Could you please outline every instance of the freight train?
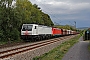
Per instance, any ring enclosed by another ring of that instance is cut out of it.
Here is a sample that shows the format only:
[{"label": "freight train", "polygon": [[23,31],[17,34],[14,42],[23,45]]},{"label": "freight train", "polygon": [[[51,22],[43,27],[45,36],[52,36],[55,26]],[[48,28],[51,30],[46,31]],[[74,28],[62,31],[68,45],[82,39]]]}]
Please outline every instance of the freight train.
[{"label": "freight train", "polygon": [[47,39],[52,37],[63,36],[76,34],[76,31],[69,30],[56,28],[55,27],[51,27],[42,25],[34,24],[24,24],[22,25],[21,34],[21,38],[24,40],[35,40],[39,39],[37,40]]}]

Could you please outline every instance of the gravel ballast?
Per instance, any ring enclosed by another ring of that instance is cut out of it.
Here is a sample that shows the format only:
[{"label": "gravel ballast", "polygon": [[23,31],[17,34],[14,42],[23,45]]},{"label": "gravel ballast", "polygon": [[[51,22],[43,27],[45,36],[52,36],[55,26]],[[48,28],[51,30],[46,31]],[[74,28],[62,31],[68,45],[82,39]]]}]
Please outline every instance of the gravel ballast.
[{"label": "gravel ballast", "polygon": [[33,57],[39,56],[43,54],[48,52],[59,45],[63,42],[65,42],[65,41],[70,39],[76,36],[77,35],[72,35],[74,36],[70,36],[69,38],[62,40],[58,42],[53,43],[48,45],[37,48],[26,52],[17,54],[17,55],[12,56],[5,59],[1,59],[4,60],[32,60]]}]

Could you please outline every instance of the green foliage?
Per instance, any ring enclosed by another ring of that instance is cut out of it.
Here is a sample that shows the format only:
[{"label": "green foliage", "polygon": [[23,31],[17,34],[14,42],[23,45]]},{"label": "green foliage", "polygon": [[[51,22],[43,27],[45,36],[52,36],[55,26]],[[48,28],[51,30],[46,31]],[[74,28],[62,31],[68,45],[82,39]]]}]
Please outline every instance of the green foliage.
[{"label": "green foliage", "polygon": [[37,6],[39,5],[34,4],[33,6],[30,1],[26,0],[17,0],[16,5],[17,6],[16,9],[19,14],[19,16],[21,16],[22,21],[21,19],[23,25],[24,22],[25,23],[30,23],[41,24],[49,26],[52,26],[53,24],[53,23],[50,18],[48,14],[43,13],[40,9],[41,8]]},{"label": "green foliage", "polygon": [[90,52],[90,44],[89,42],[88,49]]},{"label": "green foliage", "polygon": [[12,41],[17,40],[19,40],[20,35],[19,37],[20,33],[17,29],[13,29],[10,33],[10,38],[11,36]]},{"label": "green foliage", "polygon": [[2,38],[4,38],[3,32],[4,31],[0,30],[0,40],[1,42]]},{"label": "green foliage", "polygon": [[44,22],[44,25],[51,26],[53,26],[54,25],[50,18],[51,17],[47,14],[43,13],[42,17],[44,18],[42,18]]},{"label": "green foliage", "polygon": [[[0,36],[2,37],[1,40],[5,40],[9,41],[14,40],[17,38],[19,38],[18,34],[19,35],[17,32],[18,31],[18,27],[20,27],[20,19],[19,21],[18,16],[14,8],[13,6],[12,8],[12,1],[14,0],[6,0],[8,1],[4,0],[6,1],[2,0],[0,2],[1,2],[0,5],[0,10],[1,8],[0,13],[0,17],[1,15],[0,20],[0,25],[1,31],[0,29],[1,33]],[[15,37],[14,35],[17,33],[17,34]],[[6,4],[6,2],[7,2],[7,3]],[[2,3],[3,3],[3,4],[2,5]],[[8,5],[7,6],[7,4],[8,4]],[[15,32],[15,33],[14,34],[14,32]]]},{"label": "green foliage", "polygon": [[37,6],[39,5],[34,4],[33,6],[32,3],[28,0],[16,0],[16,4],[12,5],[12,2],[15,0],[0,0],[0,40],[9,41],[19,40],[20,38],[20,33],[21,25],[25,23],[30,23],[28,24],[32,23],[41,24],[51,26],[53,25],[53,23],[50,18],[48,14],[43,13],[40,9],[41,8]]}]

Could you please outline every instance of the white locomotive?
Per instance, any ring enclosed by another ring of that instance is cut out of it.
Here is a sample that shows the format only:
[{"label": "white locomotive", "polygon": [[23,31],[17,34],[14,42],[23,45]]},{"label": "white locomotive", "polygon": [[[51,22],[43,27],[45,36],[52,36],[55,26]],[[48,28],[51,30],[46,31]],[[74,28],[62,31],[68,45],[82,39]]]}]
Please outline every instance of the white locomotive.
[{"label": "white locomotive", "polygon": [[40,39],[48,37],[51,37],[52,33],[52,27],[45,26],[41,25],[33,24],[24,24],[22,25],[21,34],[21,38],[26,39],[30,38],[34,39],[35,38]]}]

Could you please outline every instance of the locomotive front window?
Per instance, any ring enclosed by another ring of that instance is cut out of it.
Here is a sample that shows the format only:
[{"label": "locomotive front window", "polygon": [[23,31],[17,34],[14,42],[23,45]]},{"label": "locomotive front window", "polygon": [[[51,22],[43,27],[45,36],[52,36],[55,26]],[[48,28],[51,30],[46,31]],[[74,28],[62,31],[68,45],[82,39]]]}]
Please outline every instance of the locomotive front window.
[{"label": "locomotive front window", "polygon": [[23,27],[22,31],[27,31],[25,30],[32,31],[32,25],[23,25]]}]

